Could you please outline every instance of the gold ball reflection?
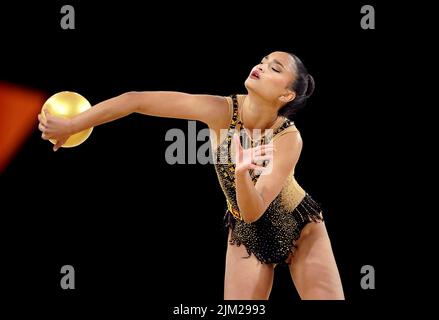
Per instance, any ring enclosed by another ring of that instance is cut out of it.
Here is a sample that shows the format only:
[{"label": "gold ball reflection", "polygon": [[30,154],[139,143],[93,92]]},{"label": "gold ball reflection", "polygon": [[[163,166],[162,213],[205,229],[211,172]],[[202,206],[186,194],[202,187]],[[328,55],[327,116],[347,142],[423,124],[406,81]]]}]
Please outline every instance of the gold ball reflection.
[{"label": "gold ball reflection", "polygon": [[[44,110],[46,110],[52,115],[65,118],[71,118],[91,108],[91,104],[84,97],[77,93],[68,91],[65,91],[54,94],[43,104],[41,115],[45,118],[45,114]],[[84,142],[90,135],[93,129],[92,127],[72,135],[68,139],[62,146],[67,148],[77,146]],[[56,140],[50,139],[49,141],[56,145]]]}]

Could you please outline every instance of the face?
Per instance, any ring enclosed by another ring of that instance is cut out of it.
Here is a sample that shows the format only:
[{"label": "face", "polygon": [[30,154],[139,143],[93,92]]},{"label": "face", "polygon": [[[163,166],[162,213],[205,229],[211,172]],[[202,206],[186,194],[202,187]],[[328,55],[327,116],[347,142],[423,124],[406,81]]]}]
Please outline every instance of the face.
[{"label": "face", "polygon": [[295,98],[295,93],[291,90],[291,85],[295,79],[296,67],[294,59],[288,53],[282,52],[273,52],[261,60],[261,62],[252,69],[249,76],[245,81],[245,85],[248,91],[251,91],[264,99],[264,100],[271,101],[276,104],[283,105]]}]

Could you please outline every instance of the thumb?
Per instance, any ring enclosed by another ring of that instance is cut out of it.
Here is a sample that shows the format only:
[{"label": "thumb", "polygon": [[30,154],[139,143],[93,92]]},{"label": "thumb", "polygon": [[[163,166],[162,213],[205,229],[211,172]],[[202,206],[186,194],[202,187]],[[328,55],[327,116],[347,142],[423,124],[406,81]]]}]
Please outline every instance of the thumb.
[{"label": "thumb", "polygon": [[54,153],[55,152],[65,143],[66,139],[65,138],[61,138],[63,139],[57,140],[57,141],[53,148]]}]

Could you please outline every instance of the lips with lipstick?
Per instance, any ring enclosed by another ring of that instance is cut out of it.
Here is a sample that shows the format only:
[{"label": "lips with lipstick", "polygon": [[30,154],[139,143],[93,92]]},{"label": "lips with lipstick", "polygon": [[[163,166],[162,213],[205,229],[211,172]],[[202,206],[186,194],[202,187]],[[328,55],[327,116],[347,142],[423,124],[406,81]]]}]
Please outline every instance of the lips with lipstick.
[{"label": "lips with lipstick", "polygon": [[253,70],[250,75],[251,80],[252,79],[259,80],[260,78],[260,72],[257,70]]}]

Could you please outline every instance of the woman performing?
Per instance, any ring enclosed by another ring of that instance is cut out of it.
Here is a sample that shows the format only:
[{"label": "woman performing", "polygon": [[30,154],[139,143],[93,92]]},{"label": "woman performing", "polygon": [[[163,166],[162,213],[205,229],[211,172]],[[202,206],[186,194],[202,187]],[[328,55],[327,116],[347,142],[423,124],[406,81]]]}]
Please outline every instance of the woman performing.
[{"label": "woman performing", "polygon": [[39,115],[39,126],[43,139],[56,139],[55,151],[74,133],[120,118],[135,112],[153,116],[203,121],[210,129],[216,171],[227,202],[225,221],[228,231],[224,292],[224,298],[241,300],[256,299],[268,299],[272,288],[274,268],[277,264],[288,264],[292,279],[301,299],[344,299],[343,289],[320,207],[300,186],[294,178],[294,169],[301,152],[302,140],[298,130],[291,118],[294,113],[303,106],[314,89],[314,80],[298,57],[290,53],[272,52],[254,67],[245,82],[247,94],[228,97],[205,95],[194,95],[177,92],[129,92],[102,102],[71,119],[63,119],[49,114],[44,118]]}]

